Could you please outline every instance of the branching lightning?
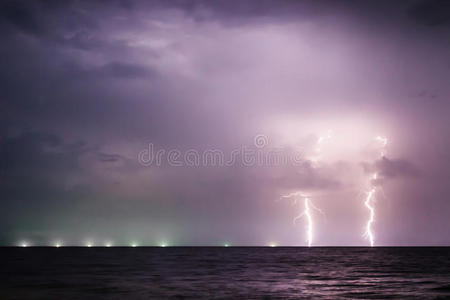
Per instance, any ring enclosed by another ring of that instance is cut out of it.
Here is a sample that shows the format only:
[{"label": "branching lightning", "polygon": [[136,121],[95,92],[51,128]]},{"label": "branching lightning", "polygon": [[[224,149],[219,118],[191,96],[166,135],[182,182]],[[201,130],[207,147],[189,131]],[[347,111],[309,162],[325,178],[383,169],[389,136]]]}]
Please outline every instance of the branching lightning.
[{"label": "branching lightning", "polygon": [[[305,217],[307,224],[306,232],[307,240],[308,247],[311,247],[313,240],[313,220],[312,209],[316,210],[322,214],[325,214],[313,204],[309,196],[305,195],[301,192],[295,192],[287,195],[282,196],[282,198],[294,199],[294,204],[296,204],[298,200],[303,199],[304,206],[304,210],[297,216],[296,216],[293,221],[295,225],[297,223],[295,222],[303,217]],[[331,131],[328,131],[326,135],[318,138],[315,150],[315,156],[310,159],[314,163],[318,162],[322,155],[322,147],[323,143],[331,138]]]},{"label": "branching lightning", "polygon": [[313,239],[313,223],[312,212],[311,208],[323,214],[321,210],[314,205],[309,197],[301,192],[295,192],[290,194],[282,196],[282,198],[294,199],[294,204],[298,204],[298,200],[303,199],[304,206],[304,210],[297,216],[296,216],[293,221],[295,225],[297,221],[303,217],[305,217],[307,225],[306,232],[308,248],[312,245]]}]

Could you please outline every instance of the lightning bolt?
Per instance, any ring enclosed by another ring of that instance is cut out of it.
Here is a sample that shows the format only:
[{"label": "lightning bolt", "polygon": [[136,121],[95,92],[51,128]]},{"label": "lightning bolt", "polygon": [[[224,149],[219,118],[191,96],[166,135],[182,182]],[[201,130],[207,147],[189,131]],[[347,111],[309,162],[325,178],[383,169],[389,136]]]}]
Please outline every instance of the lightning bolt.
[{"label": "lightning bolt", "polygon": [[309,204],[309,200],[310,199],[306,198],[304,200],[305,211],[304,209],[304,215],[306,216],[307,222],[307,239],[308,247],[310,247],[312,243],[313,233],[313,223],[310,211]]},{"label": "lightning bolt", "polygon": [[[365,231],[364,236],[368,238],[372,247],[374,246],[374,235],[372,229],[372,225],[375,219],[375,209],[373,205],[373,202],[376,190],[376,187],[372,187],[370,191],[368,193],[367,191],[367,196],[365,201],[364,203],[367,208],[369,211],[369,218],[367,222]],[[373,178],[376,179],[377,175],[377,173],[373,174]]]},{"label": "lightning bolt", "polygon": [[309,197],[301,192],[295,192],[290,194],[282,196],[282,198],[294,199],[294,204],[298,204],[298,200],[303,199],[304,210],[300,214],[294,218],[293,223],[296,224],[297,220],[301,219],[301,218],[305,217],[307,226],[306,227],[306,232],[307,240],[308,247],[311,247],[313,240],[313,226],[312,209],[316,210],[322,214],[324,214],[320,209],[315,206]]},{"label": "lightning bolt", "polygon": [[331,139],[332,135],[332,134],[331,130],[329,130],[326,135],[322,136],[319,137],[316,143],[315,151],[315,155],[309,159],[314,163],[317,163],[320,159],[322,155],[322,145],[327,141]]},{"label": "lightning bolt", "polygon": [[[372,226],[375,221],[375,208],[374,204],[375,200],[375,196],[377,189],[375,182],[378,178],[378,174],[374,173],[371,178],[371,186],[369,190],[366,194],[367,194],[364,204],[369,211],[369,218],[366,224],[364,234],[363,236],[369,239],[371,247],[375,246],[374,245],[374,236]],[[386,155],[386,148],[388,141],[385,137],[378,136],[374,139],[381,144],[380,156],[383,157]]]},{"label": "lightning bolt", "polygon": [[380,142],[381,146],[380,156],[383,157],[386,155],[386,148],[388,141],[386,137],[377,136],[375,139],[376,139],[376,141]]},{"label": "lightning bolt", "polygon": [[[294,204],[296,204],[298,199],[303,199],[303,203],[304,209],[297,217],[295,217],[293,221],[295,226],[297,221],[303,217],[305,217],[307,225],[306,230],[307,241],[308,247],[311,247],[313,240],[313,222],[312,209],[316,210],[322,214],[325,214],[313,204],[310,198],[299,191],[300,192],[296,192],[286,195],[285,195],[280,198],[294,199]],[[315,155],[309,159],[314,163],[314,166],[317,166],[317,164],[322,155],[322,147],[323,143],[332,138],[330,129],[325,136],[320,136],[316,142]]]}]

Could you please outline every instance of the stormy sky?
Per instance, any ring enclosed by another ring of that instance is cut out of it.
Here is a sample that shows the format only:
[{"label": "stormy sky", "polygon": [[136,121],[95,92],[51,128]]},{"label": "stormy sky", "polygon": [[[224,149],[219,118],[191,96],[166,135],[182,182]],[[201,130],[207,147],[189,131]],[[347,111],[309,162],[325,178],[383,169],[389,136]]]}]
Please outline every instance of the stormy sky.
[{"label": "stormy sky", "polygon": [[[45,245],[60,241],[67,245],[97,244],[184,245],[306,245],[305,218],[292,222],[303,210],[302,202],[281,197],[296,192],[306,193],[323,214],[314,211],[314,245],[368,245],[368,240],[363,236],[369,213],[364,203],[369,189],[376,187],[374,234],[376,245],[450,245],[450,134],[450,0],[377,1],[158,1],[1,1],[0,18],[0,244],[9,246],[24,242],[34,245]],[[295,158],[283,162],[250,160],[252,155]],[[223,153],[224,163],[204,160],[203,153]],[[381,146],[376,136],[389,139],[385,148]],[[159,162],[151,156],[159,150],[161,154]]]}]

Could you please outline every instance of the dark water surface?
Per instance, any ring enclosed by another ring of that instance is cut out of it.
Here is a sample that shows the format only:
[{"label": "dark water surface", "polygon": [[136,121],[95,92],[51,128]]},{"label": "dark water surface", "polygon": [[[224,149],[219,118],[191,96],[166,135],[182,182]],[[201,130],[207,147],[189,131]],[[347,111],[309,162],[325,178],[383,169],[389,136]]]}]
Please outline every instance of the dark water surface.
[{"label": "dark water surface", "polygon": [[0,299],[133,299],[198,298],[271,299],[288,299],[308,298],[321,299],[364,298],[441,299],[450,298],[450,248],[297,248],[293,247],[259,248],[220,247],[120,248],[1,248],[0,287]]}]

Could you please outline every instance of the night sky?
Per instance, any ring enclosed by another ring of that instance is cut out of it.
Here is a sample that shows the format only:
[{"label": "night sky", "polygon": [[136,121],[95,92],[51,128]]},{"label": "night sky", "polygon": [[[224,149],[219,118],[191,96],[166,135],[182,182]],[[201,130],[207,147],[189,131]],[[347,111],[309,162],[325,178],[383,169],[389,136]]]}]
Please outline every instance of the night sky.
[{"label": "night sky", "polygon": [[[137,245],[306,245],[305,218],[292,222],[303,211],[303,204],[281,196],[297,192],[306,193],[323,214],[314,210],[314,245],[369,245],[363,231],[369,215],[364,203],[368,190],[376,186],[375,245],[450,245],[450,1],[162,1],[2,1],[0,11],[0,245],[50,245],[58,241],[66,245],[94,244]],[[284,155],[297,157],[296,163],[246,163],[240,153],[232,164],[186,164],[185,154],[219,150],[228,159],[236,148],[267,153],[275,149]],[[142,162],[142,154],[149,149],[166,151],[160,163]],[[176,163],[167,162],[168,151],[181,154]],[[376,136],[389,139],[383,150]]]}]

